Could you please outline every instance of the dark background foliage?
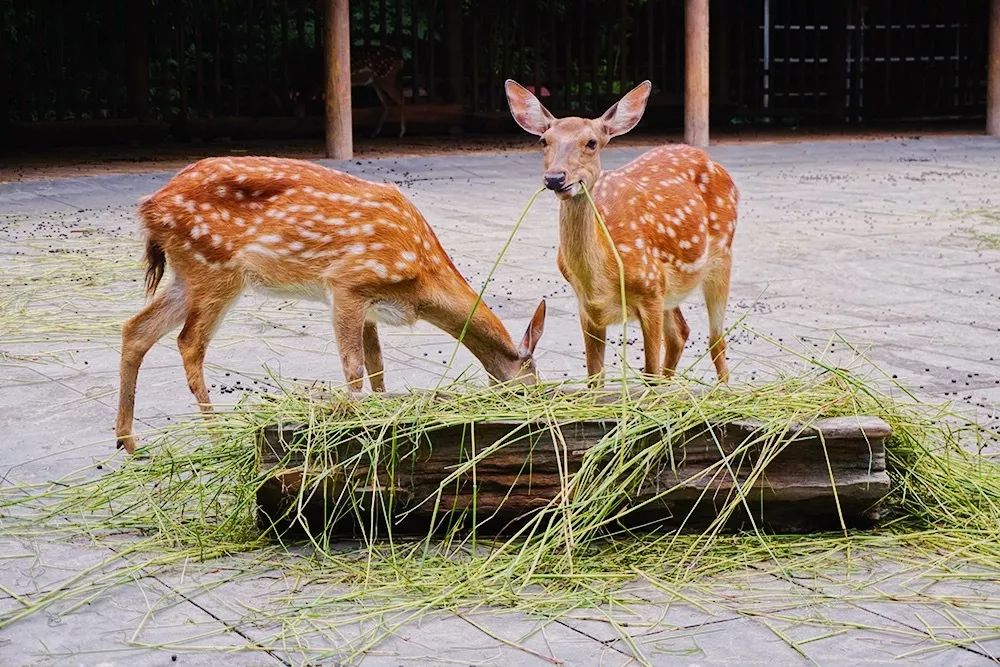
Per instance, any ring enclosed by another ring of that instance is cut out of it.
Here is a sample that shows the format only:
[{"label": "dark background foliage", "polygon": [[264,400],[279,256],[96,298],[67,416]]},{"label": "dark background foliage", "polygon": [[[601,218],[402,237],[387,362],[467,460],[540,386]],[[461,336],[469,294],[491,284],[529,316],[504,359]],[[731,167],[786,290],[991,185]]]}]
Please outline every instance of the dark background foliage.
[{"label": "dark background foliage", "polygon": [[[0,122],[11,124],[139,118],[181,125],[194,119],[240,116],[256,117],[309,116],[321,113],[323,0],[0,0]],[[987,0],[832,0],[826,3],[791,0],[712,0],[712,110],[715,123],[852,122],[889,119],[978,117],[984,115]],[[648,124],[678,126],[683,87],[683,0],[356,0],[351,2],[353,43],[389,46],[404,58],[403,83],[409,105],[459,104],[471,116],[503,113],[502,81],[510,76],[549,94],[544,100],[553,110],[599,112],[630,86],[648,77],[655,83]],[[358,90],[354,106],[370,106],[378,102],[370,91]]]}]

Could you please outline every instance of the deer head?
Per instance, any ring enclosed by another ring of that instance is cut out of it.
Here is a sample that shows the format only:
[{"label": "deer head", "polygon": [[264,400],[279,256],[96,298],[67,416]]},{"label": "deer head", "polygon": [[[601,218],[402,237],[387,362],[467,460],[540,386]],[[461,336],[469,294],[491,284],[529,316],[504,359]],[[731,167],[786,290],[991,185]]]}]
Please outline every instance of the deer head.
[{"label": "deer head", "polygon": [[546,303],[543,298],[536,308],[523,337],[517,348],[518,357],[517,368],[510,381],[531,385],[537,383],[539,379],[534,357],[534,352],[538,342],[543,333],[546,314]]},{"label": "deer head", "polygon": [[517,123],[527,132],[540,137],[539,142],[543,147],[544,159],[543,184],[563,200],[582,194],[581,182],[591,190],[601,172],[600,153],[612,138],[626,133],[636,126],[643,115],[652,84],[647,80],[630,91],[599,118],[591,119],[576,117],[555,118],[532,93],[513,80],[506,80],[505,88],[510,110]]}]

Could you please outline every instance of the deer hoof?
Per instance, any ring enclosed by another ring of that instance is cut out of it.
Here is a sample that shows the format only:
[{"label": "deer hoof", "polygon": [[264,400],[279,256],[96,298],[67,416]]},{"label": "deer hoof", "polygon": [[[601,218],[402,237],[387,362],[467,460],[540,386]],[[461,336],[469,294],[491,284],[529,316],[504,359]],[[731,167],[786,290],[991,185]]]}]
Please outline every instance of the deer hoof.
[{"label": "deer hoof", "polygon": [[118,436],[116,440],[116,449],[124,449],[129,454],[133,454],[135,450],[136,441],[134,436],[129,435]]}]

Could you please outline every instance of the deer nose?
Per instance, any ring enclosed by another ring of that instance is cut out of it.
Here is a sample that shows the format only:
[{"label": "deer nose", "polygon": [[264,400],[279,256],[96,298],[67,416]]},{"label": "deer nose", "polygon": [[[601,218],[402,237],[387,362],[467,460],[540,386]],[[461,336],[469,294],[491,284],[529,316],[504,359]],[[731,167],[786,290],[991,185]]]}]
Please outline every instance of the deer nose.
[{"label": "deer nose", "polygon": [[543,180],[545,187],[551,190],[560,190],[565,186],[566,174],[565,170],[558,172],[546,172],[543,176]]}]

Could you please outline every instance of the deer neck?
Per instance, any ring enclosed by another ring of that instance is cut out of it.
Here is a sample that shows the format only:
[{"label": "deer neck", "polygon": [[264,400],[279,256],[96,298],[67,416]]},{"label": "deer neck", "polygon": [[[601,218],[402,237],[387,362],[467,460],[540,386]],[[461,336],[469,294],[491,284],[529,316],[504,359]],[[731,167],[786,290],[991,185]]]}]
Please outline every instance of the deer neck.
[{"label": "deer neck", "polygon": [[590,202],[586,196],[582,195],[562,200],[560,207],[560,243],[559,252],[566,267],[573,278],[585,290],[592,287],[604,274],[610,252],[605,238]]},{"label": "deer neck", "polygon": [[521,362],[520,355],[504,325],[481,301],[464,338],[464,344],[480,362],[491,377],[503,382],[514,378],[520,370]]},{"label": "deer neck", "polygon": [[461,342],[480,362],[489,375],[499,381],[507,381],[517,376],[520,371],[522,361],[519,352],[504,325],[482,300],[477,301],[477,295],[460,275],[455,275],[445,301],[426,308],[424,319],[446,331]]}]

